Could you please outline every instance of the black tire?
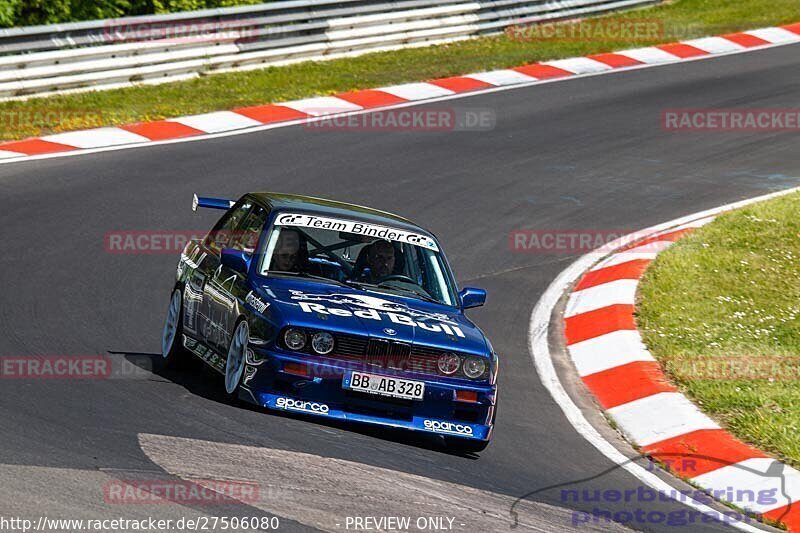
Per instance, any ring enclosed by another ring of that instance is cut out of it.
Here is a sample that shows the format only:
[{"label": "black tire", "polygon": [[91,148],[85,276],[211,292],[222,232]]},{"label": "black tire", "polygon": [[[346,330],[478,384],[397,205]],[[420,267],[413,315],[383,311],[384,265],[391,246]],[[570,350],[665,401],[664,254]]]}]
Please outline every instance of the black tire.
[{"label": "black tire", "polygon": [[[249,325],[246,320],[240,319],[237,323],[232,334],[226,359],[225,371],[223,378],[224,392],[229,401],[233,403],[238,403],[239,397],[239,389],[244,377],[246,365],[246,355],[249,338]],[[242,353],[238,353],[241,349]]]},{"label": "black tire", "polygon": [[[186,363],[189,358],[186,350],[183,346],[182,332],[183,310],[182,291],[177,287],[170,296],[170,303],[162,334],[162,364],[164,368],[176,369],[181,367]],[[177,316],[173,315],[175,311],[174,306],[177,298]],[[167,329],[171,327],[175,329],[170,333]],[[166,337],[169,333],[171,336],[171,341]],[[171,320],[175,322],[170,325]]]}]

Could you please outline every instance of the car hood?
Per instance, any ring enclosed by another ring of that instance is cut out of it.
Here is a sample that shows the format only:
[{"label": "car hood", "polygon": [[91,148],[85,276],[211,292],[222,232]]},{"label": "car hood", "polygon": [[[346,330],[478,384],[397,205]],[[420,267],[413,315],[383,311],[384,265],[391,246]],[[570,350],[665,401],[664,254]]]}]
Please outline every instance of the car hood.
[{"label": "car hood", "polygon": [[275,277],[256,286],[256,290],[270,305],[272,316],[283,325],[294,325],[356,335],[362,335],[443,349],[465,352],[489,357],[490,349],[482,332],[458,309],[417,299],[304,279],[284,278]]}]

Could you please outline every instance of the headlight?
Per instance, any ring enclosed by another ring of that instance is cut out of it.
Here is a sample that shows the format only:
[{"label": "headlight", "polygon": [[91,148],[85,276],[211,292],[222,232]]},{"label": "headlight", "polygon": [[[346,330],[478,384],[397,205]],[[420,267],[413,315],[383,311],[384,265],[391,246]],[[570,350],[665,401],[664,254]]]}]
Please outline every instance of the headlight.
[{"label": "headlight", "polygon": [[486,366],[484,359],[480,358],[470,357],[465,360],[463,368],[464,373],[467,377],[471,379],[475,379],[481,376],[485,372]]},{"label": "headlight", "polygon": [[329,354],[334,349],[334,338],[330,333],[324,332],[318,332],[313,334],[311,342],[312,347],[315,352],[321,355]]},{"label": "headlight", "polygon": [[307,341],[305,332],[299,329],[289,328],[284,334],[284,341],[287,347],[293,350],[297,351],[302,350],[305,346]]},{"label": "headlight", "polygon": [[457,355],[450,353],[445,353],[438,358],[437,365],[440,372],[446,375],[451,375],[455,373],[458,369],[461,361]]}]

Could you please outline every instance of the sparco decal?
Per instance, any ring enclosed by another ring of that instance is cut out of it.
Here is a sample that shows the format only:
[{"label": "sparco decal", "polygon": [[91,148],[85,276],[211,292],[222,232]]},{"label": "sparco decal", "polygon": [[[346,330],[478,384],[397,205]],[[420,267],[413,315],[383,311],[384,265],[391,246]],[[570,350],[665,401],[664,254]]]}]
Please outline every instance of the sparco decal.
[{"label": "sparco decal", "polygon": [[427,419],[423,421],[425,429],[441,433],[446,433],[459,435],[472,436],[473,434],[473,430],[471,426],[442,421],[432,420]]},{"label": "sparco decal", "polygon": [[438,247],[433,239],[427,236],[394,228],[349,220],[323,217],[308,214],[286,213],[278,216],[275,224],[285,226],[297,226],[317,228],[394,241],[406,243],[426,248],[438,252]]},{"label": "sparco decal", "polygon": [[283,397],[279,397],[276,401],[276,407],[283,409],[310,413],[315,414],[322,414],[327,415],[329,412],[329,407],[325,404],[314,402],[304,401]]},{"label": "sparco decal", "polygon": [[246,295],[245,300],[247,304],[251,306],[255,309],[260,313],[263,313],[269,305],[269,303],[263,301],[251,291]]}]

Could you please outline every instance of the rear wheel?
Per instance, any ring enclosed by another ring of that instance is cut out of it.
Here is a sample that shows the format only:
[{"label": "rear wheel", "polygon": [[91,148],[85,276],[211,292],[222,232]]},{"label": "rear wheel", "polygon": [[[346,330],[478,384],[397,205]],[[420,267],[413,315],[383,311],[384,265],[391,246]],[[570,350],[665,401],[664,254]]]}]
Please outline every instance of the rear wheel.
[{"label": "rear wheel", "polygon": [[236,399],[239,387],[241,383],[246,361],[246,352],[249,340],[249,327],[246,320],[242,320],[238,324],[232,337],[227,356],[225,371],[225,390],[230,399]]},{"label": "rear wheel", "polygon": [[162,333],[162,356],[165,366],[174,368],[186,360],[186,353],[183,347],[182,340],[182,294],[180,289],[175,289],[172,294],[169,305]]}]

